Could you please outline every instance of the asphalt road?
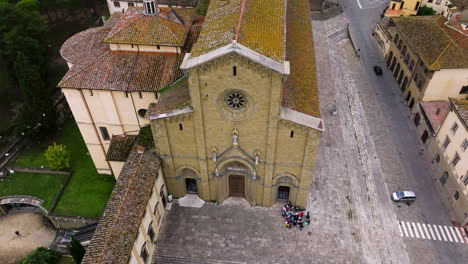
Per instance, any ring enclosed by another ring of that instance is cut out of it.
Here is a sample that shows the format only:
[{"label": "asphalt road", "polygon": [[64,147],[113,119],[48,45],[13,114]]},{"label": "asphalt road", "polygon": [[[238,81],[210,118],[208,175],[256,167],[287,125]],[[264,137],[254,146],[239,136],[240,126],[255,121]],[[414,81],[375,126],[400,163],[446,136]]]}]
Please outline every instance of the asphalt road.
[{"label": "asphalt road", "polygon": [[[369,141],[373,142],[381,171],[374,174],[377,191],[382,207],[393,211],[396,215],[396,221],[407,221],[430,224],[450,225],[453,218],[451,210],[444,199],[440,188],[434,180],[436,177],[430,169],[430,162],[424,155],[424,149],[416,134],[416,131],[410,119],[409,111],[394,79],[386,69],[383,59],[371,34],[384,9],[389,1],[352,0],[348,1],[340,0],[350,25],[354,44],[359,51],[362,71],[357,70],[356,84],[370,134]],[[468,263],[468,244],[454,243],[422,239],[402,238],[411,263]],[[417,194],[418,198],[416,202],[410,206],[389,203],[389,193],[400,189],[414,190]],[[384,76],[376,76],[372,69],[374,65],[379,65],[384,71]]]}]

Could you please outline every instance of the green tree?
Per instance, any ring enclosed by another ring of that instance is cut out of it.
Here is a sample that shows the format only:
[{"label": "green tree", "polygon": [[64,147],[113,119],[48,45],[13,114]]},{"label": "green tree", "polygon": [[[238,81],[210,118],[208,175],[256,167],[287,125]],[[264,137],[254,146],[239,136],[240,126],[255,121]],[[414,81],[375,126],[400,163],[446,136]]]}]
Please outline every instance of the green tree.
[{"label": "green tree", "polygon": [[422,6],[424,7],[420,8],[417,14],[419,16],[430,16],[435,15],[436,11],[432,8],[427,6]]},{"label": "green tree", "polygon": [[51,168],[59,170],[70,168],[70,153],[65,145],[59,144],[58,146],[54,141],[53,145],[50,145],[45,152],[45,156],[48,163]]},{"label": "green tree", "polygon": [[58,252],[54,250],[45,248],[46,247],[39,247],[28,255],[22,260],[21,260],[20,264],[54,264],[58,263],[59,259],[61,258],[61,254]]},{"label": "green tree", "polygon": [[85,254],[85,250],[81,243],[72,236],[72,240],[71,241],[67,246],[68,249],[71,255],[76,263],[81,263],[82,260]]}]

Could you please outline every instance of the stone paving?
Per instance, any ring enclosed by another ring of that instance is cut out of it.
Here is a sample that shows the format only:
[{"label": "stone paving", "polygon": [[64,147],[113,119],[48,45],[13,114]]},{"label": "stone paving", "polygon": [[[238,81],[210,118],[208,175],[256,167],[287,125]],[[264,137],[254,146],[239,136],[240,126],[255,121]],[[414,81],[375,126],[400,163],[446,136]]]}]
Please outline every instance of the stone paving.
[{"label": "stone paving", "polygon": [[325,234],[313,213],[311,217],[311,225],[306,227],[301,232],[297,227],[288,229],[283,226],[284,222],[280,214],[282,203],[270,208],[254,207],[244,204],[217,205],[210,203],[205,203],[201,209],[180,206],[175,204],[166,218],[157,242],[157,255],[201,259],[228,260],[249,263],[357,263],[351,260],[343,261],[344,254],[341,250],[346,247],[336,236],[340,236],[338,231],[334,234]]}]

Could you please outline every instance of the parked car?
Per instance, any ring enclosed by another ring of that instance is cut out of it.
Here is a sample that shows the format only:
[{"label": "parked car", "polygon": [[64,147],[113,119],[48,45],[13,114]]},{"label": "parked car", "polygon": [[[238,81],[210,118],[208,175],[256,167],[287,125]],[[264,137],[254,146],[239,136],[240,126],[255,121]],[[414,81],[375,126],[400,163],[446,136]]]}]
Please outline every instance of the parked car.
[{"label": "parked car", "polygon": [[396,191],[398,192],[393,192],[391,196],[391,199],[396,202],[413,202],[416,200],[416,196],[414,192],[412,191]]},{"label": "parked car", "polygon": [[380,69],[382,68],[378,66],[374,66],[373,69],[376,75],[382,75],[383,73],[382,69]]}]

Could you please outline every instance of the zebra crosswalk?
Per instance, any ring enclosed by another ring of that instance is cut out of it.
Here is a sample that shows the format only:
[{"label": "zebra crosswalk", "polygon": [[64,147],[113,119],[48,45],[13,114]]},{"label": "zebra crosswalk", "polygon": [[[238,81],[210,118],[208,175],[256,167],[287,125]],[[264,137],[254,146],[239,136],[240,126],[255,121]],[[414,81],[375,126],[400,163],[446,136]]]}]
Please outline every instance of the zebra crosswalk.
[{"label": "zebra crosswalk", "polygon": [[404,237],[434,240],[449,242],[458,243],[468,244],[468,237],[466,233],[463,228],[451,226],[440,225],[428,224],[413,222],[409,222],[399,221],[399,227],[400,235]]}]

